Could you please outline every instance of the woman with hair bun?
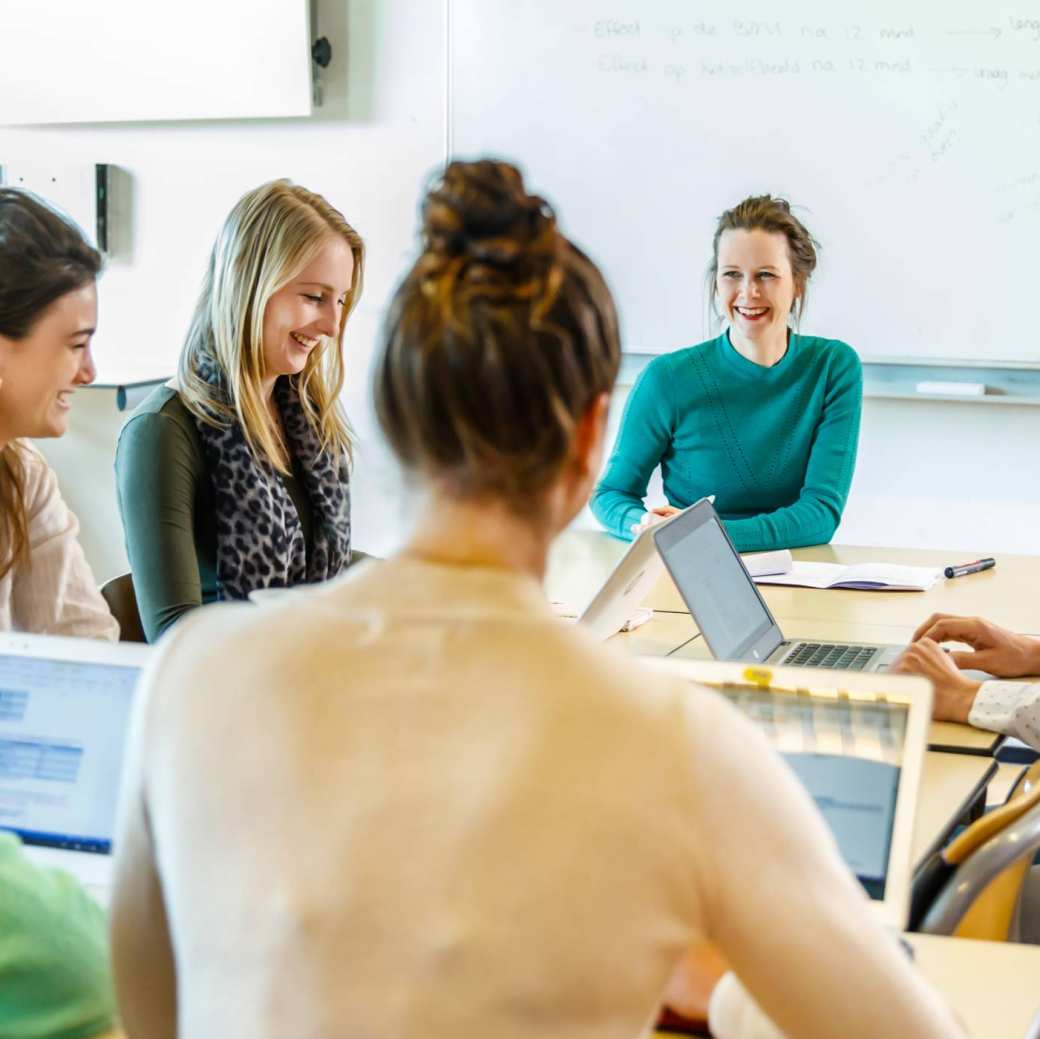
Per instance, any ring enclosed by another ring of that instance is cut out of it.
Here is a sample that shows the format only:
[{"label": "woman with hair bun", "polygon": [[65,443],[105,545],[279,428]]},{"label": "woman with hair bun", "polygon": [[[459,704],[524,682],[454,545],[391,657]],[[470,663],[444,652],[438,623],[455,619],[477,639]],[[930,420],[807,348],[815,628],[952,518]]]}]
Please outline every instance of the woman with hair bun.
[{"label": "woman with hair bun", "polygon": [[[114,961],[124,1023],[130,1036],[361,1036],[632,1037],[643,1033],[676,960],[695,943],[715,942],[785,1034],[928,1039],[957,1034],[950,1017],[878,924],[808,796],[755,729],[722,699],[660,675],[554,616],[541,587],[550,543],[584,505],[601,461],[606,413],[620,358],[615,307],[596,265],[561,234],[547,202],[528,193],[514,166],[486,161],[450,164],[424,199],[423,251],[392,299],[373,382],[382,431],[421,495],[414,531],[395,558],[367,562],[306,597],[258,611],[229,605],[177,625],[140,691],[139,722],[119,832],[113,911]],[[735,1018],[761,1014],[731,975],[711,998],[714,1035],[749,1036]],[[228,754],[227,738],[246,716],[251,734]]]},{"label": "woman with hair bun", "polygon": [[157,390],[131,415],[120,436],[116,460],[118,494],[137,600],[145,635],[152,642],[194,606],[220,599],[245,599],[251,591],[317,582],[335,576],[351,563],[349,481],[351,433],[337,401],[344,381],[343,338],[347,320],[361,293],[364,252],[361,237],[323,197],[282,179],[250,191],[236,204],[218,236],[174,382]]},{"label": "woman with hair bun", "polygon": [[[592,511],[610,532],[627,538],[710,494],[735,546],[744,552],[829,543],[842,517],[855,466],[862,397],[861,367],[855,351],[843,342],[799,333],[809,280],[817,264],[816,243],[785,200],[767,195],[747,198],[718,219],[708,280],[714,311],[726,326],[718,338],[655,358],[645,369],[629,396],[612,457],[591,501]],[[644,501],[650,476],[660,465],[668,505],[647,511]]]}]

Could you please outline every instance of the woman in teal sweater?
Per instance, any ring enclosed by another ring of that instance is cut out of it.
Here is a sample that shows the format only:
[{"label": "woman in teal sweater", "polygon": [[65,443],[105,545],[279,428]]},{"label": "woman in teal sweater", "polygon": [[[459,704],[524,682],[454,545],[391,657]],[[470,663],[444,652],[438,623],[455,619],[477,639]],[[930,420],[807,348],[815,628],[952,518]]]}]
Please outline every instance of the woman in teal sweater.
[{"label": "woman in teal sweater", "polygon": [[[813,240],[784,200],[763,196],[750,198],[723,214],[716,229],[711,277],[715,309],[726,326],[716,339],[656,358],[645,369],[629,396],[613,455],[590,503],[595,516],[614,534],[627,538],[707,495],[715,495],[715,506],[737,548],[745,552],[828,543],[840,522],[854,471],[862,397],[862,377],[858,356],[843,342],[795,333],[804,308],[807,283],[817,261]],[[648,511],[643,502],[650,476],[660,464],[668,506]]]}]

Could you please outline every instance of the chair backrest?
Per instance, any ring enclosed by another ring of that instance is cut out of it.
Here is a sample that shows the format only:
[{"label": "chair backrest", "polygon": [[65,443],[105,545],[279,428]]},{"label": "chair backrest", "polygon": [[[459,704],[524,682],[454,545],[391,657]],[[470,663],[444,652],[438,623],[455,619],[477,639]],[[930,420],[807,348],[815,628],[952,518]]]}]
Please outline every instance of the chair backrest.
[{"label": "chair backrest", "polygon": [[133,642],[147,642],[141,623],[131,574],[127,573],[107,581],[101,588],[101,592],[120,627],[120,641]]},{"label": "chair backrest", "polygon": [[922,920],[921,930],[927,933],[991,940],[1013,940],[1017,935],[1017,917],[1022,888],[1035,852],[1040,846],[1040,786],[1034,776],[1011,801],[979,820],[960,835],[943,853],[943,860],[955,868]]}]

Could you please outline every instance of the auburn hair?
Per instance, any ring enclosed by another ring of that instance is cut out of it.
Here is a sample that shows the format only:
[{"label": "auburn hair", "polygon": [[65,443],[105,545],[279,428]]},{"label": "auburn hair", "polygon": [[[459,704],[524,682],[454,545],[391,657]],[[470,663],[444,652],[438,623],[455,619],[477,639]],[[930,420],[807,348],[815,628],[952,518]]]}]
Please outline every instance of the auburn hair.
[{"label": "auburn hair", "polygon": [[618,321],[611,295],[596,265],[559,231],[554,211],[544,199],[528,193],[519,170],[506,162],[488,160],[450,163],[434,180],[422,203],[422,252],[392,298],[374,374],[375,409],[382,429],[403,467],[433,479],[461,498],[496,495],[517,509],[531,509],[568,459],[576,425],[597,396],[612,389],[620,364]]},{"label": "auburn hair", "polygon": [[805,310],[808,282],[817,265],[818,244],[805,227],[791,212],[791,205],[787,200],[766,194],[747,198],[723,213],[718,219],[712,245],[712,260],[707,274],[708,297],[713,300],[718,269],[719,244],[722,234],[729,230],[758,230],[782,234],[786,238],[793,277],[798,295],[791,313],[796,327],[800,322]]}]

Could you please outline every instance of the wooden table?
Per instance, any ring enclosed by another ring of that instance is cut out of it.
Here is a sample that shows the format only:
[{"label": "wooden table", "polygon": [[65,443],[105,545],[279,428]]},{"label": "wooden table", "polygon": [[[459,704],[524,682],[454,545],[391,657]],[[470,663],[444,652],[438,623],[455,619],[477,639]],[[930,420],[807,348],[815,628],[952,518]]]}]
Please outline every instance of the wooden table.
[{"label": "wooden table", "polygon": [[915,951],[915,961],[921,972],[936,989],[945,996],[973,1039],[1023,1039],[1040,1006],[1040,946],[1024,945],[912,934],[905,936]]},{"label": "wooden table", "polygon": [[[892,629],[902,642],[933,611],[984,616],[1001,625],[1023,633],[1040,633],[1040,555],[998,555],[995,569],[951,580],[941,579],[927,592],[869,592],[836,589],[824,590],[763,585],[759,586],[773,614],[786,630],[790,621],[836,622]],[[550,555],[546,585],[551,597],[584,605],[627,549],[628,544],[602,531],[568,530],[557,540]],[[959,560],[963,553],[941,550],[826,545],[794,550],[795,559],[847,564],[877,562],[940,566]],[[689,611],[667,573],[653,590],[646,604],[657,611],[685,613]],[[814,633],[827,637],[817,626]],[[798,635],[792,622],[791,633]]]},{"label": "wooden table", "polygon": [[[950,580],[941,579],[927,592],[867,592],[837,589],[825,590],[759,585],[770,610],[786,630],[790,620],[829,621],[908,628],[907,636],[933,612],[941,612],[983,616],[1003,626],[1026,634],[1040,629],[1040,556],[1000,555],[993,570]],[[960,560],[960,554],[944,550],[902,549],[827,545],[795,550],[794,557],[800,560],[847,564],[867,562],[887,562],[914,565],[943,566]],[[665,576],[654,589],[647,603],[657,610],[685,612],[686,606],[670,578]]]},{"label": "wooden table", "polygon": [[944,845],[957,826],[971,815],[978,815],[985,806],[988,782],[997,774],[997,764],[993,759],[976,755],[934,752],[929,751],[924,757],[920,794],[916,813],[912,846],[912,860],[915,869],[922,865],[933,852]]},{"label": "wooden table", "polygon": [[[933,612],[979,614],[1015,630],[1029,633],[1040,630],[1040,556],[998,555],[996,569],[938,583],[926,593],[889,593],[759,586],[786,637],[901,644],[907,641],[918,624]],[[550,597],[582,606],[590,599],[629,545],[601,531],[571,530],[560,536],[551,553],[546,585]],[[662,614],[690,615],[669,576],[665,574],[646,601],[658,614],[648,627],[629,636],[632,651],[657,656],[671,653],[696,659],[711,659],[706,645],[698,638],[695,623],[670,629],[663,624]],[[944,565],[959,555],[945,550],[897,549],[830,545],[794,550],[796,559],[846,563],[881,561],[919,565]],[[938,723],[931,728],[930,746],[957,753],[992,754],[1001,738],[965,725]]]}]

